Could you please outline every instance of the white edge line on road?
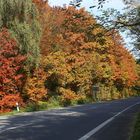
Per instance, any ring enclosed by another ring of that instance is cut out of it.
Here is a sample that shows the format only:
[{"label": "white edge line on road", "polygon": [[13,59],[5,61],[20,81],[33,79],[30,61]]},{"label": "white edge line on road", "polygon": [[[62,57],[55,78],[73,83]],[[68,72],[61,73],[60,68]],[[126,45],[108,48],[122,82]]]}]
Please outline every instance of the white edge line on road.
[{"label": "white edge line on road", "polygon": [[137,103],[130,106],[126,108],[120,112],[119,112],[115,115],[102,123],[92,130],[79,139],[77,140],[87,140],[88,139],[101,129],[106,125],[112,121],[118,116],[124,112],[137,105],[140,104],[140,102],[137,102]]}]

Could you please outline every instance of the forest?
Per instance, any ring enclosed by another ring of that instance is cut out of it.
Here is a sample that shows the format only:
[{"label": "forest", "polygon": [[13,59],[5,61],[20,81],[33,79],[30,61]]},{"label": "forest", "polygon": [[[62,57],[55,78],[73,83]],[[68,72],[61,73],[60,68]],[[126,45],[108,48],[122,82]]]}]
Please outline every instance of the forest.
[{"label": "forest", "polygon": [[42,105],[47,106],[53,102],[62,106],[67,106],[77,104],[90,103],[96,101],[93,95],[93,86],[98,86],[99,88],[97,99],[101,101],[125,98],[132,96],[138,96],[137,88],[140,86],[140,64],[124,45],[126,45],[122,37],[117,29],[111,29],[109,30],[104,26],[98,23],[95,17],[83,8],[77,8],[73,6],[55,7],[51,7],[46,1],[38,0],[0,0],[0,113],[12,111],[16,108],[16,103],[18,103],[20,107],[26,108],[30,106],[36,110]]}]

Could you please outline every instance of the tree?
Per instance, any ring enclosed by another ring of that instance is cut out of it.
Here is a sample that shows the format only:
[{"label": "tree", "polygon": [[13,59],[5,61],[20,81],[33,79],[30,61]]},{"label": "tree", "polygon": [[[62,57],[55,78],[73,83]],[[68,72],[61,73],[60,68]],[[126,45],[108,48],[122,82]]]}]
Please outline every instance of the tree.
[{"label": "tree", "polygon": [[27,77],[26,82],[23,89],[23,94],[26,101],[28,101],[29,100],[34,102],[37,103],[42,100],[44,99],[42,98],[46,98],[47,94],[47,90],[45,89],[45,85],[46,75],[44,71],[40,69],[38,69],[31,75],[33,76]]},{"label": "tree", "polygon": [[140,36],[139,38],[140,34],[140,7],[138,7],[134,9],[132,10],[130,10],[129,14],[130,12],[131,16],[129,16],[127,20],[128,22],[126,25],[127,29],[128,27],[130,31],[130,36],[132,36],[134,40],[134,44],[136,47],[136,49],[140,50]]},{"label": "tree", "polygon": [[25,78],[23,73],[24,63],[26,59],[27,58],[19,53],[19,49],[16,42],[13,38],[11,38],[9,33],[6,29],[2,29],[0,33],[0,90],[0,111],[8,111],[12,109],[16,106],[16,102],[19,102],[20,105],[22,105],[22,101],[21,94],[22,88],[24,81],[23,79]]},{"label": "tree", "polygon": [[[103,26],[104,26],[109,23],[109,26],[107,27],[110,27],[114,29],[118,29],[130,31],[130,37],[132,37],[134,42],[134,45],[138,53],[140,49],[140,39],[139,37],[140,33],[139,29],[140,24],[139,20],[140,14],[139,15],[140,11],[139,13],[140,2],[136,0],[122,0],[129,10],[129,13],[128,10],[124,14],[120,14],[118,11],[114,18],[112,19],[114,20],[110,20],[113,14],[114,9],[111,10],[111,14],[110,11],[108,11],[103,13],[105,17],[100,17],[102,24],[103,22]],[[90,8],[98,7],[98,9],[102,8],[107,0],[98,0],[98,4],[96,5],[94,4],[94,0],[93,1],[93,5],[90,6]],[[75,7],[80,7],[80,5],[82,2],[82,0],[74,0],[70,2],[70,6],[71,5]],[[106,13],[109,12],[108,14]],[[112,27],[111,25],[112,23]]]},{"label": "tree", "polygon": [[40,53],[39,45],[40,41],[41,30],[40,25],[38,21],[38,11],[34,3],[32,3],[32,0],[0,0],[0,28],[4,27],[10,30],[10,31],[17,41],[20,48],[20,53],[22,54],[26,54],[27,56],[27,70],[31,71],[30,70],[31,68],[36,67],[39,65]]},{"label": "tree", "polygon": [[[125,4],[131,6],[131,5],[135,6],[139,5],[139,2],[136,0],[122,0]],[[82,0],[72,0],[71,2],[70,0],[70,5],[76,7],[80,7],[80,6],[82,2]],[[90,8],[94,8],[94,7],[98,6],[98,9],[103,7],[103,6],[107,0],[98,0],[98,5],[94,5],[96,4],[90,6]],[[93,0],[93,4],[94,2],[96,0]]]},{"label": "tree", "polygon": [[[110,87],[117,88],[118,86],[116,83],[120,81],[120,85],[126,87],[130,87],[134,83],[130,81],[135,81],[135,73],[134,69],[135,65],[134,60],[130,54],[130,57],[128,51],[124,49],[124,45],[121,37],[118,35],[116,30],[109,31],[105,28],[97,23],[95,19],[87,12],[83,9],[77,9],[73,7],[55,7],[51,14],[55,15],[55,13],[59,13],[53,21],[56,21],[56,23],[52,22],[51,25],[55,25],[52,27],[56,27],[55,33],[49,30],[54,36],[54,38],[49,38],[51,42],[55,44],[59,44],[58,50],[50,52],[50,54],[46,53],[43,54],[45,58],[43,63],[45,64],[45,68],[50,67],[49,71],[47,71],[50,75],[46,78],[47,84],[47,88],[53,92],[59,95],[58,90],[61,87],[65,89],[70,92],[71,91],[76,94],[80,95],[82,94],[86,95],[90,91],[90,87],[95,84],[99,84],[109,89],[108,92]],[[56,40],[57,35],[61,35],[61,40]],[[127,67],[122,67],[129,59],[130,63],[127,63]],[[128,65],[133,65],[132,69],[129,72]],[[48,32],[44,32],[46,37]],[[121,50],[119,51],[114,49],[116,48]],[[120,59],[120,56],[125,59]],[[59,24],[57,27],[57,20]],[[118,81],[116,79],[118,75]],[[117,63],[119,60],[120,64]],[[119,93],[122,92],[120,89]],[[49,25],[47,23],[46,27]],[[65,90],[61,90],[64,92]],[[117,40],[113,39],[116,38]],[[60,42],[62,45],[61,47]],[[69,72],[68,67],[70,70]]]}]

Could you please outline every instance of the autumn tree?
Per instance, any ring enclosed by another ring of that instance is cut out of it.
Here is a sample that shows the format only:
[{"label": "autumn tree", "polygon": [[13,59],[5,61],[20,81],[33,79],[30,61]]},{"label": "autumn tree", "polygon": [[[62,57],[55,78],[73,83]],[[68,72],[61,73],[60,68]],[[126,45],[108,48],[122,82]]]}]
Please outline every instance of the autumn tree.
[{"label": "autumn tree", "polygon": [[[114,41],[117,41],[113,38],[116,38],[119,44],[122,40],[120,37],[109,37],[116,32],[111,32],[107,34],[107,29],[97,23],[95,19],[87,12],[83,9],[76,9],[73,7],[67,7],[69,8],[63,7],[64,8],[58,7],[54,7],[52,11],[54,11],[53,14],[57,13],[61,13],[56,16],[56,22],[54,27],[58,27],[56,23],[60,23],[59,29],[55,28],[55,34],[51,31],[52,34],[56,36],[61,34],[61,40],[57,40],[57,43],[59,43],[58,50],[49,54],[45,59],[47,64],[51,63],[50,65],[54,67],[50,69],[52,73],[48,80],[52,85],[55,83],[52,89],[55,90],[59,87],[67,88],[75,93],[80,95],[82,93],[84,94],[89,93],[91,86],[98,83],[99,85],[103,86],[103,90],[108,88],[108,93],[113,92],[111,91],[114,87],[117,90],[115,83],[114,76],[116,74],[114,69],[117,67],[119,72],[121,71],[125,76],[124,71],[130,71],[127,69],[122,70],[121,66],[116,66],[116,63],[113,63],[120,57],[113,55],[114,49],[111,54],[112,49],[117,47],[119,45]],[[60,69],[64,70],[66,73],[68,66],[72,70],[69,72],[71,76],[69,76],[73,79],[70,83],[65,81],[69,79],[66,75],[68,75],[60,72],[60,70],[58,75],[55,70]],[[130,54],[123,48],[124,44],[121,44],[121,51],[117,53],[119,54],[124,51],[126,53],[122,53],[122,56],[130,59],[130,64],[132,59],[130,55],[130,57],[124,54]],[[131,76],[131,79],[133,76],[135,81],[135,73],[133,68]],[[56,38],[50,38],[55,45]],[[63,87],[61,83],[63,80],[66,86],[67,87]],[[123,59],[120,60],[123,66],[125,63]],[[55,59],[64,60],[64,61],[55,61],[57,60]],[[68,65],[63,68],[62,65]],[[58,64],[55,66],[55,62]],[[127,84],[125,81],[125,87]],[[48,86],[51,88],[51,84]],[[60,45],[60,41],[61,43],[63,45]],[[134,67],[134,62],[132,62]],[[127,77],[124,78],[128,80]],[[119,77],[122,78],[122,75]],[[112,86],[112,89],[109,88]],[[61,15],[61,17],[58,16]],[[47,31],[46,34],[47,36]],[[44,55],[45,57],[45,52]]]},{"label": "autumn tree", "polygon": [[[88,80],[90,83],[89,79],[89,75],[86,75],[88,70],[86,72],[85,69],[88,68],[83,66],[80,70],[80,66],[82,66],[85,62],[81,55],[80,61],[76,64],[70,62],[73,61],[75,61],[77,58],[78,57],[73,55],[73,59],[71,55],[71,54],[65,52],[59,51],[56,52],[52,53],[46,57],[44,57],[43,62],[44,68],[47,73],[45,85],[48,90],[48,96],[51,97],[53,96],[60,97],[61,102],[64,104],[69,104],[73,101],[75,100],[76,101],[80,100],[86,97],[85,92],[86,91],[81,89],[87,89],[89,88],[85,86],[88,85],[89,85]],[[85,87],[82,87],[83,86]]]},{"label": "autumn tree", "polygon": [[137,80],[136,67],[136,63],[134,58],[130,52],[124,47],[125,45],[123,40],[119,33],[115,30],[113,30],[112,33],[112,35],[107,39],[110,40],[111,45],[109,45],[109,52],[110,58],[109,62],[112,68],[113,75],[112,76],[112,80],[114,84],[117,89],[121,94],[119,94],[123,97],[124,96],[129,96],[131,93],[130,89],[135,85],[135,81]]},{"label": "autumn tree", "polygon": [[42,70],[40,69],[36,69],[38,70],[35,70],[33,74],[29,77],[27,77],[26,82],[23,89],[23,96],[26,102],[27,101],[31,101],[35,103],[37,103],[42,100],[44,99],[42,98],[46,98],[47,94],[47,89],[46,91],[45,87],[46,73]]},{"label": "autumn tree", "polygon": [[[43,32],[40,45],[43,55],[42,59],[42,63],[47,75],[46,78],[46,87],[48,90],[48,96],[54,96],[56,95],[62,97],[61,99],[71,100],[81,95],[87,96],[90,94],[90,90],[93,85],[97,84],[101,87],[102,99],[111,99],[116,93],[116,98],[118,98],[123,94],[121,89],[130,88],[134,83],[130,81],[136,81],[135,68],[135,63],[133,58],[125,48],[121,38],[118,34],[118,37],[113,30],[110,31],[101,25],[97,23],[95,18],[83,9],[77,9],[71,6],[67,7],[55,7],[51,8],[47,2],[36,0],[34,0],[40,12],[40,21],[42,24]],[[130,70],[126,68],[131,65],[134,67]],[[125,64],[128,60],[130,62],[125,68]]]},{"label": "autumn tree", "polygon": [[22,104],[22,102],[21,93],[24,80],[23,69],[24,63],[26,59],[26,57],[20,54],[20,52],[16,42],[11,36],[7,30],[6,29],[2,29],[0,33],[0,112],[7,111],[9,111],[15,107],[17,101],[21,106]]}]

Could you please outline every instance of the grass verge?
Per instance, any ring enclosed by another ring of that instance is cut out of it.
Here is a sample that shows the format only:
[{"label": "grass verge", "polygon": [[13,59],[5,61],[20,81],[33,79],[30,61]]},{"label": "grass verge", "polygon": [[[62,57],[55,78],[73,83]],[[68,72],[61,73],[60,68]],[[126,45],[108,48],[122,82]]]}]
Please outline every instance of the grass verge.
[{"label": "grass verge", "polygon": [[131,140],[140,140],[140,113],[138,113],[135,124],[133,134]]}]

